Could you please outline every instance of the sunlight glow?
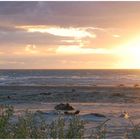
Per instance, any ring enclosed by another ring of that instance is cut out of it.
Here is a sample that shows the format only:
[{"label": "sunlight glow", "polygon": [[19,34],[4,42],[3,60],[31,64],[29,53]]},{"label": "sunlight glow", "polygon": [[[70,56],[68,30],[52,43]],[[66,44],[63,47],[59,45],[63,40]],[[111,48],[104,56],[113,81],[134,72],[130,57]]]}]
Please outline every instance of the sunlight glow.
[{"label": "sunlight glow", "polygon": [[137,69],[140,68],[140,38],[136,38],[138,39],[133,39],[135,40],[131,41],[128,43],[119,47],[115,50],[115,53],[121,58],[121,62],[119,63],[119,67],[128,68],[133,68]]}]

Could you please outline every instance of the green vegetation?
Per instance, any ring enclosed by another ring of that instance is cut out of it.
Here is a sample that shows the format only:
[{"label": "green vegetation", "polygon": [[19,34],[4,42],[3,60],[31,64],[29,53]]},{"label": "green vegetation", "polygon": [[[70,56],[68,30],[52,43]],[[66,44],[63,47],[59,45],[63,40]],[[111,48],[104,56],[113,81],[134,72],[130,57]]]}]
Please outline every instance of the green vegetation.
[{"label": "green vegetation", "polygon": [[126,128],[126,132],[125,137],[127,139],[140,139],[140,123],[136,124],[134,124],[134,123],[130,118],[129,121],[131,125],[131,129]]},{"label": "green vegetation", "polygon": [[105,139],[106,138],[107,130],[106,126],[106,122],[107,122],[111,119],[107,119],[107,120],[100,124],[99,126],[95,127],[96,128],[92,130],[92,134],[91,134],[90,138],[95,139]]},{"label": "green vegetation", "polygon": [[24,115],[18,117],[17,116],[15,121],[13,118],[14,118],[14,111],[12,107],[10,106],[5,106],[1,105],[0,108],[1,109],[0,112],[0,138],[14,138],[18,139],[23,138],[25,139],[30,138],[35,138],[33,139],[40,138],[51,138],[55,139],[60,138],[58,139],[69,138],[69,139],[76,138],[82,138],[84,133],[84,124],[82,120],[78,120],[80,119],[76,116],[72,117],[69,121],[65,121],[63,117],[64,116],[59,116],[57,120],[52,121],[51,123],[47,123],[44,118],[39,114],[41,113],[33,113],[26,111]]},{"label": "green vegetation", "polygon": [[[46,122],[45,118],[39,112],[33,113],[27,111],[23,114],[21,116],[15,117],[13,107],[9,106],[1,105],[0,108],[0,138],[2,139],[7,138],[7,139],[11,138],[16,139],[38,139],[77,139],[86,138],[103,139],[107,138],[107,122],[110,120],[108,119],[93,129],[91,134],[90,135],[85,137],[85,127],[84,129],[85,122],[81,120],[80,120],[78,116],[72,116],[68,119],[65,119],[64,116],[60,116],[55,120],[51,122],[50,123]],[[125,138],[140,138],[140,126],[139,124],[135,125],[131,119],[130,121],[131,125],[131,129],[126,129],[126,133],[124,135]]]},{"label": "green vegetation", "polygon": [[13,114],[13,107],[9,106],[1,105],[0,108],[0,138],[10,138],[10,133],[9,135],[10,127],[11,127],[9,121],[11,117]]}]

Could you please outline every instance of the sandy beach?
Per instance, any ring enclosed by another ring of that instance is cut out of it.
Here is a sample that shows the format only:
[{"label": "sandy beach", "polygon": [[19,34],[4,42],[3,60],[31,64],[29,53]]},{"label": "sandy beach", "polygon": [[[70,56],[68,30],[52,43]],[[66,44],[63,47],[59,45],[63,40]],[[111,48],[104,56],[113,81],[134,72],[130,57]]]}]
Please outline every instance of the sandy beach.
[{"label": "sandy beach", "polygon": [[[11,86],[0,86],[0,104],[9,104],[14,106],[16,114],[20,114],[27,109],[33,112],[38,110],[42,111],[48,120],[49,121],[58,117],[53,114],[55,105],[62,103],[70,103],[75,109],[80,110],[79,117],[87,122],[85,126],[89,133],[91,129],[107,119],[111,120],[107,123],[108,131],[108,138],[124,138],[125,127],[130,125],[131,126],[129,121],[119,116],[124,111],[128,112],[132,120],[136,123],[140,122],[140,113],[139,115],[140,109],[140,88],[128,87],[103,86],[98,87],[78,86],[71,87],[71,86],[67,87],[59,86],[60,87],[48,86]],[[105,117],[96,117],[91,114],[93,113],[97,113],[105,115]]]},{"label": "sandy beach", "polygon": [[101,86],[97,87],[85,86],[39,86],[0,86],[0,99],[1,103],[10,103],[14,104],[34,102],[46,102],[44,103],[53,102],[75,102],[82,103],[80,102],[97,103],[135,103],[135,104],[140,102],[140,89],[138,86],[137,88],[133,87],[127,87],[107,86]]}]

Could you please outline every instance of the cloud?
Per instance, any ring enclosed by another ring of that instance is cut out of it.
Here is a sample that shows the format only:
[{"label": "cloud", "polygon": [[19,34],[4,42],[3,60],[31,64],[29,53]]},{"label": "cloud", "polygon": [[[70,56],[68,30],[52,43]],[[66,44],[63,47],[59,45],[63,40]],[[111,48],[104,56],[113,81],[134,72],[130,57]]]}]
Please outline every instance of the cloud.
[{"label": "cloud", "polygon": [[140,30],[140,13],[140,2],[136,1],[130,2],[115,1],[111,2],[111,1],[106,2],[100,1],[87,1],[79,2],[70,1],[66,2],[64,1],[60,2],[48,1],[14,2],[1,1],[0,4],[0,51],[1,63],[0,68],[4,67],[7,68],[8,66],[17,68],[23,65],[27,68],[33,68],[38,67],[45,68],[49,67],[54,68],[59,65],[61,67],[74,67],[74,65],[80,67],[80,65],[85,65],[88,69],[90,65],[93,65],[92,68],[99,67],[111,67],[118,59],[111,53],[111,49],[116,47],[120,45],[139,34]]},{"label": "cloud", "polygon": [[0,51],[0,55],[4,54],[4,53]]},{"label": "cloud", "polygon": [[[66,55],[68,56],[62,55],[56,55],[55,57],[52,55],[41,56],[35,57],[29,56],[29,55],[25,57],[24,56],[20,56],[18,59],[11,56],[4,57],[0,60],[4,62],[6,63],[0,64],[0,68],[37,68],[57,68],[55,69],[64,68],[98,68],[108,68],[115,64],[116,61],[118,60],[117,57],[114,56],[110,54],[99,54],[82,54],[82,56],[81,58],[81,54],[73,54],[71,55]],[[19,62],[15,64],[14,62]],[[12,64],[13,61],[14,64]],[[10,63],[8,63],[9,61]]]},{"label": "cloud", "polygon": [[89,33],[91,32],[86,31],[86,28],[71,28],[73,27],[65,28],[56,27],[40,26],[20,26],[22,27],[18,26],[20,27],[16,27],[19,28],[27,30],[27,32],[35,33],[37,32],[44,33],[48,33],[56,36],[69,37],[81,38],[88,37],[94,38],[97,36],[94,34]]},{"label": "cloud", "polygon": [[[66,27],[73,26],[71,27],[84,26],[101,27],[105,28],[114,27],[120,27],[124,26],[125,29],[126,22],[130,22],[139,23],[139,22],[140,2],[136,1],[125,2],[119,1],[121,2],[110,2],[112,1],[104,2],[100,1],[76,2],[49,2],[51,1],[45,2],[46,1],[40,2],[35,2],[31,1],[33,2],[0,2],[0,16],[1,24],[3,23],[8,24],[29,25],[56,25],[62,27]],[[139,26],[139,24],[136,25]]]},{"label": "cloud", "polygon": [[24,1],[20,2],[16,1],[15,2],[1,1],[0,4],[0,15],[18,15],[30,12],[33,10],[35,10],[38,6],[38,2],[22,2]]},{"label": "cloud", "polygon": [[32,44],[28,44],[27,46],[26,44],[25,51],[32,54],[38,54],[39,52],[37,49],[36,45]]},{"label": "cloud", "polygon": [[[90,39],[90,43],[86,43],[84,47],[95,47],[100,46],[101,42],[107,46],[112,46],[114,39],[109,39],[115,35],[125,36],[127,39],[129,35],[133,35],[135,31],[131,31],[131,28],[137,28],[134,30],[138,31],[139,30],[138,26],[140,25],[139,18],[140,6],[140,2],[99,2],[95,1],[91,2],[38,2],[0,2],[0,39],[1,43],[9,42],[13,44],[35,44],[62,45],[60,40],[71,40],[62,36],[62,32],[65,32],[65,36],[79,36],[79,34],[83,36],[97,38],[93,40]],[[15,28],[18,26],[31,26],[33,27],[40,26],[50,27],[44,35],[40,32],[28,33],[24,30],[20,28]],[[135,22],[135,27],[131,25],[128,28],[126,22]],[[70,33],[70,29],[74,30],[74,35]],[[65,43],[70,44],[72,43],[65,42]],[[108,45],[110,41],[110,45]]]},{"label": "cloud", "polygon": [[22,65],[26,63],[24,62],[12,61],[8,61],[10,60],[6,61],[0,61],[1,66],[2,65],[9,64],[13,65],[13,64],[17,65],[18,64],[22,64]]},{"label": "cloud", "polygon": [[[38,32],[36,33],[28,32],[23,29],[8,27],[8,28],[6,27],[2,27],[4,28],[0,29],[0,37],[1,47],[4,46],[4,45],[9,43],[10,44],[14,44],[16,48],[16,46],[17,46],[29,44],[33,44],[48,45],[48,46],[51,45],[59,45],[61,44],[61,40],[63,40],[67,39],[68,40],[73,38],[70,37],[69,39],[65,38],[67,37],[55,36],[49,33],[42,33]],[[9,47],[11,46],[13,45],[9,45]]]},{"label": "cloud", "polygon": [[56,49],[56,53],[61,54],[66,54],[64,55],[73,54],[82,54],[80,55],[85,54],[109,54],[110,53],[109,50],[101,48],[96,49],[92,48],[83,48],[77,45],[78,46],[73,46],[75,45],[71,46],[60,46]]},{"label": "cloud", "polygon": [[118,38],[121,36],[119,35],[116,34],[112,35],[113,37]]}]

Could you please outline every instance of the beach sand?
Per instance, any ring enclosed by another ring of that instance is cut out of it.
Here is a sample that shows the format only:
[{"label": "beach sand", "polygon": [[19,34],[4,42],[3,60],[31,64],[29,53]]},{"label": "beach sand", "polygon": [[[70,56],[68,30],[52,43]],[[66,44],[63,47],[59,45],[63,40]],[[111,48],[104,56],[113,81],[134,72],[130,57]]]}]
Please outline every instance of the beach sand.
[{"label": "beach sand", "polygon": [[66,87],[61,86],[57,87],[53,86],[0,86],[0,102],[3,103],[23,103],[28,102],[60,102],[85,102],[92,103],[90,102],[105,103],[140,103],[140,88],[131,87],[103,86],[98,87],[80,86],[70,86]]},{"label": "beach sand", "polygon": [[[123,138],[124,136],[125,127],[130,125],[129,120],[120,117],[120,114],[125,111],[128,112],[132,120],[136,123],[140,122],[140,88],[128,87],[109,86],[91,87],[85,86],[64,87],[38,86],[20,86],[16,87],[12,86],[0,86],[0,104],[9,104],[14,106],[16,114],[21,114],[24,110],[28,109],[33,112],[40,110],[44,112],[44,114],[49,121],[56,118],[57,116],[53,114],[55,105],[62,103],[70,103],[76,110],[80,110],[79,117],[87,122],[85,126],[88,132],[93,128],[99,124],[107,119],[112,119],[107,123],[108,131],[108,138]],[[106,116],[106,118],[96,117],[90,114],[93,113],[97,113],[102,114]]]}]

